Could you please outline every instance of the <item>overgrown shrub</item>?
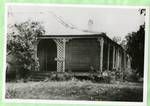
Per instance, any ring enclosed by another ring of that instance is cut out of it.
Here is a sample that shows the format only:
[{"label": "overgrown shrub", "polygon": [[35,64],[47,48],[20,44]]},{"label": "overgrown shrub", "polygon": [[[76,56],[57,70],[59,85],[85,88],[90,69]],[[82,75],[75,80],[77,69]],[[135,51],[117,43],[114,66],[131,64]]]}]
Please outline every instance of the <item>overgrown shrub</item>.
[{"label": "overgrown shrub", "polygon": [[[20,65],[20,68],[16,69],[15,73],[21,77],[25,76],[28,72],[29,71],[35,71],[39,70],[39,62],[37,58],[35,58],[35,44],[37,41],[37,37],[43,35],[45,31],[43,27],[39,22],[34,22],[29,20],[29,21],[24,22],[22,23],[11,25],[10,24],[8,28],[7,41],[7,56],[9,59],[9,55],[13,55],[15,58],[15,62],[12,64],[16,65]],[[10,70],[11,72],[11,67]],[[11,62],[10,60],[9,62]]]},{"label": "overgrown shrub", "polygon": [[137,73],[136,72],[138,71],[131,69],[127,69],[124,74],[124,80],[126,81],[133,82],[137,82],[139,79],[139,77]]},{"label": "overgrown shrub", "polygon": [[51,73],[50,77],[46,80],[49,81],[49,80],[52,81],[52,80],[57,81],[63,81],[70,80],[74,77],[69,73],[65,72],[59,72],[61,73],[57,72],[53,72],[55,73]]},{"label": "overgrown shrub", "polygon": [[120,70],[112,69],[114,70],[106,70],[102,72],[100,80],[102,80],[99,82],[110,83],[115,83],[117,81],[122,81],[123,77],[123,72]]}]

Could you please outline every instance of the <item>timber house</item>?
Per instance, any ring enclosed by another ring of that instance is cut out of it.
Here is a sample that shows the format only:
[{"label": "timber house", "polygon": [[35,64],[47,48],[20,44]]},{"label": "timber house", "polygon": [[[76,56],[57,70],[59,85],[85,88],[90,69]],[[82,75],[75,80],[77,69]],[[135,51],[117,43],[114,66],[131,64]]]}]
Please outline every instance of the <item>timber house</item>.
[{"label": "timber house", "polygon": [[105,70],[112,70],[114,69],[124,71],[130,68],[130,64],[131,64],[129,55],[126,52],[120,45],[113,41],[108,37],[107,37],[105,33],[100,34],[71,35],[47,35],[39,36],[37,41],[35,45],[35,56],[38,57],[39,61],[40,68],[40,72],[61,72],[88,73],[91,69],[91,68],[97,71],[102,72]]}]

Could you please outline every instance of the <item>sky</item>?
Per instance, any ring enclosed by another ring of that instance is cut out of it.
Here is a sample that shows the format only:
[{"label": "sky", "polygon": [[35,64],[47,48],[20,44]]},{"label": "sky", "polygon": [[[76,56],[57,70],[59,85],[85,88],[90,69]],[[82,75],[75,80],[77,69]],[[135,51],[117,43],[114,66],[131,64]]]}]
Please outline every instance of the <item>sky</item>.
[{"label": "sky", "polygon": [[129,33],[136,31],[140,28],[138,27],[143,24],[146,18],[142,15],[140,15],[139,8],[126,8],[98,7],[83,7],[73,6],[75,7],[67,6],[54,6],[24,5],[9,5],[7,10],[7,24],[9,24],[20,23],[28,20],[39,21],[44,27],[46,31],[45,35],[64,35],[68,34],[68,35],[72,34],[75,35],[84,34],[88,34],[95,33],[93,34],[101,33],[105,33],[111,38],[115,37],[113,36],[118,36],[122,39]]}]

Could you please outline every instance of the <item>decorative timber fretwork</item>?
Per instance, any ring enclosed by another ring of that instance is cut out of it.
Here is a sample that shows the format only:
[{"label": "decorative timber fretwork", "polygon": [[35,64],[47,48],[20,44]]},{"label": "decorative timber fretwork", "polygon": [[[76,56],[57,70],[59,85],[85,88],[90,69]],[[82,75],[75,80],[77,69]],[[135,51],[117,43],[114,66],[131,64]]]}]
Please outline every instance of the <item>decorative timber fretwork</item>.
[{"label": "decorative timber fretwork", "polygon": [[65,54],[66,43],[70,40],[68,39],[63,38],[59,38],[57,39],[53,39],[55,42],[57,46],[57,58],[54,59],[57,61],[57,71],[60,72],[65,72],[65,56],[66,52]]}]

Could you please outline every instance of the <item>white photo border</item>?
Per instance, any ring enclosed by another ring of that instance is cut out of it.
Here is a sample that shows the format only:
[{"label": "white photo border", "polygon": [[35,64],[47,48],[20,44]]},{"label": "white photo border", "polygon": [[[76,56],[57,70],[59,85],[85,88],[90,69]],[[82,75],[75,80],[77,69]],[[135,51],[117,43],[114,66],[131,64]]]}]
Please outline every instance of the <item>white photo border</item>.
[{"label": "white photo border", "polygon": [[[45,4],[35,3],[37,4],[31,3],[6,3],[5,6],[5,29],[4,46],[4,55],[3,69],[2,76],[3,74],[2,98],[2,102],[7,103],[31,103],[35,104],[37,103],[42,104],[40,103],[58,104],[86,104],[84,105],[88,104],[89,106],[89,104],[94,105],[92,104],[99,105],[103,105],[109,106],[107,105],[116,106],[147,106],[147,96],[148,72],[148,50],[149,30],[150,30],[149,26],[150,12],[150,8],[147,6],[133,6],[115,5],[98,5],[80,4]],[[48,100],[30,99],[7,99],[5,98],[6,88],[5,90],[6,82],[6,55],[7,35],[7,18],[8,6],[14,6],[16,5],[33,6],[49,6],[56,7],[54,6],[65,7],[79,7],[100,8],[138,8],[136,9],[142,8],[146,9],[145,24],[145,43],[144,48],[145,46],[144,53],[144,75],[143,92],[143,102],[127,102],[103,101],[84,101],[66,100]]]}]

